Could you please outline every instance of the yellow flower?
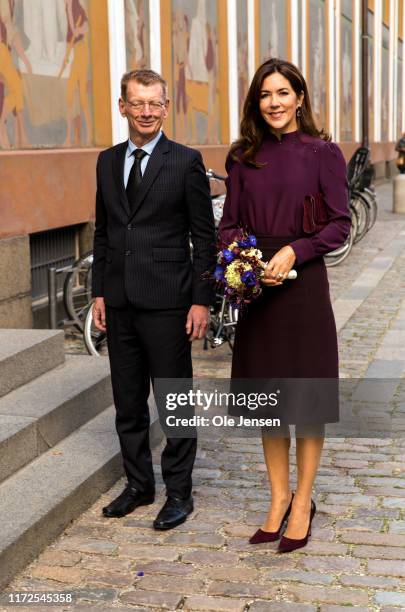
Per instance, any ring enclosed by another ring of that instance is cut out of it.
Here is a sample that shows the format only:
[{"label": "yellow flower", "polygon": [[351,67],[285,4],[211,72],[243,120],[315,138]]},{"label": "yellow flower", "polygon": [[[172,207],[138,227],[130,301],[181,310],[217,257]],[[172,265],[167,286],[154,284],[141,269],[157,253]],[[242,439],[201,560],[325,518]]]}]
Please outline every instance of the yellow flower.
[{"label": "yellow flower", "polygon": [[258,249],[252,248],[248,248],[250,249],[245,249],[239,254],[242,256],[251,258],[255,257],[259,259],[263,258],[262,257],[262,252]]},{"label": "yellow flower", "polygon": [[226,279],[229,286],[235,289],[238,289],[244,285],[241,279],[241,276],[245,271],[252,270],[252,268],[249,264],[238,261],[234,261],[228,265],[224,275]]}]

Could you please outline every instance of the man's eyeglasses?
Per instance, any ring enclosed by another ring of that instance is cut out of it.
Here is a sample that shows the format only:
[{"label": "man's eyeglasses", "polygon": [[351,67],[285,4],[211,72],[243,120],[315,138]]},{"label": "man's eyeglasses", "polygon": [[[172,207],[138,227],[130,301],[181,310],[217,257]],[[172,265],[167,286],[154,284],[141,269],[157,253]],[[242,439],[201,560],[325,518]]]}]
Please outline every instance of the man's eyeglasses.
[{"label": "man's eyeglasses", "polygon": [[134,102],[125,101],[126,104],[132,108],[137,111],[142,111],[147,105],[150,110],[157,112],[162,110],[166,106],[166,102],[156,101],[155,99],[150,101],[132,101]]}]

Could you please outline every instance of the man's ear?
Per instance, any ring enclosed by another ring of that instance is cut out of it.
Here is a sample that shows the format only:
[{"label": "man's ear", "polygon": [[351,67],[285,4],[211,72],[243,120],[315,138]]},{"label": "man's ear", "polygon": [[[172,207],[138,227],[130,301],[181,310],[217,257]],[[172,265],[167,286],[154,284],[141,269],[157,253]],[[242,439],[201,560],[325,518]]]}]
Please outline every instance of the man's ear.
[{"label": "man's ear", "polygon": [[121,97],[120,97],[118,102],[119,110],[120,113],[122,117],[126,117],[125,106],[125,104]]}]

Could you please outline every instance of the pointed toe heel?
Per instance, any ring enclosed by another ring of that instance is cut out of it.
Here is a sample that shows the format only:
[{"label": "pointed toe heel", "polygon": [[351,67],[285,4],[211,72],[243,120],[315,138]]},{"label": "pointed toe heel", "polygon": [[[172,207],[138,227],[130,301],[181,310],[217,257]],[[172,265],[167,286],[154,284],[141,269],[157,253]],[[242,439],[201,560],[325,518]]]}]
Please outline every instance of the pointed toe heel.
[{"label": "pointed toe heel", "polygon": [[316,512],[316,507],[315,502],[311,499],[311,505],[310,520],[308,529],[307,533],[305,537],[301,539],[297,539],[289,538],[285,536],[282,537],[279,543],[278,550],[279,553],[288,553],[303,547],[307,545],[308,539],[311,535],[311,524]]},{"label": "pointed toe heel", "polygon": [[292,493],[291,501],[284,515],[278,530],[273,532],[265,531],[259,528],[251,537],[249,540],[249,544],[258,544],[277,541],[280,537],[281,530],[283,525],[290,515],[294,493]]}]

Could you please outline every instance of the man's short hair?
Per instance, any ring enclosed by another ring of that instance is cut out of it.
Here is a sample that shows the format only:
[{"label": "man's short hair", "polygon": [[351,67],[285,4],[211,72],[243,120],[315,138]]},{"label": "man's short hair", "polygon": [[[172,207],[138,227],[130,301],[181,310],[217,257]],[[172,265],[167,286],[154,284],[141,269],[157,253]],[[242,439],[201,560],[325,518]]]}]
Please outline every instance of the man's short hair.
[{"label": "man's short hair", "polygon": [[139,69],[130,71],[124,74],[121,79],[121,98],[126,101],[127,90],[127,86],[130,81],[135,81],[145,86],[148,86],[156,83],[160,83],[162,87],[165,102],[167,98],[167,83],[160,74],[152,70],[148,69]]}]

